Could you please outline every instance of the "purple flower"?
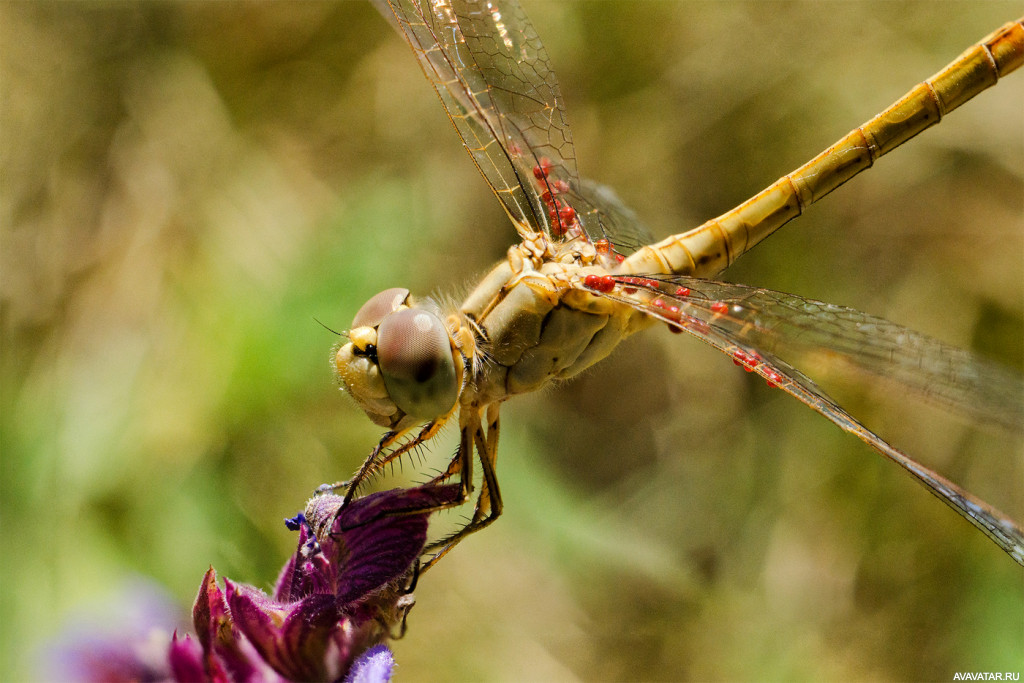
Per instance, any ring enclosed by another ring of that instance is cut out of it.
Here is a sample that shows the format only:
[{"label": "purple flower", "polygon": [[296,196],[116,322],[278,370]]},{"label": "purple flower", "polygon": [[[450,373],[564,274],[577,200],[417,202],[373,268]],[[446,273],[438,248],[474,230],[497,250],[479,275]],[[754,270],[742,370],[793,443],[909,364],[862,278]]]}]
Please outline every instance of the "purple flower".
[{"label": "purple flower", "polygon": [[287,523],[299,532],[298,548],[282,569],[272,594],[226,579],[221,591],[212,566],[205,574],[192,612],[195,636],[174,634],[159,668],[147,663],[143,680],[169,679],[181,682],[338,681],[343,679],[357,683],[389,682],[394,661],[384,643],[404,631],[405,618],[414,601],[410,588],[416,577],[417,560],[426,542],[429,512],[459,500],[458,484],[399,489],[371,494],[342,508],[342,497],[330,493],[312,498],[305,511]]},{"label": "purple flower", "polygon": [[381,681],[389,681],[394,664],[394,659],[389,649],[384,645],[376,645],[366,651],[356,660],[345,679],[345,683],[375,683]]},{"label": "purple flower", "polygon": [[120,681],[149,681],[162,680],[168,677],[167,644],[172,629],[182,621],[179,606],[157,585],[141,579],[130,579],[114,593],[85,606],[64,624],[62,631],[49,646],[36,653],[40,680],[65,681],[102,681],[109,683]]}]

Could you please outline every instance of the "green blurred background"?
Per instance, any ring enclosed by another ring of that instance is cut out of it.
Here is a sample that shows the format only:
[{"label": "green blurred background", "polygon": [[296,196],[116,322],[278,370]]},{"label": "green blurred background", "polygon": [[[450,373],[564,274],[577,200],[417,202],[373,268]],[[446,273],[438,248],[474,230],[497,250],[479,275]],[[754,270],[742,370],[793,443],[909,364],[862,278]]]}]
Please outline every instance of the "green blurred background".
[{"label": "green blurred background", "polygon": [[[0,7],[2,204],[2,429],[0,677],[31,681],[68,618],[117,626],[118,595],[148,576],[187,612],[207,565],[234,579],[269,588],[296,538],[282,524],[318,484],[348,476],[381,435],[334,384],[327,360],[335,329],[344,329],[365,298],[390,286],[458,298],[507,248],[515,234],[468,159],[403,40],[364,3],[5,3]],[[467,540],[420,583],[407,637],[395,643],[399,680],[950,680],[956,671],[1020,671],[1024,666],[1024,580],[1019,566],[909,478],[805,408],[700,344],[660,329],[627,343],[613,358],[570,384],[505,405],[499,467],[507,514],[492,528]],[[809,158],[1018,12],[1019,3],[525,2],[562,83],[583,174],[613,185],[661,237],[721,213]],[[737,263],[726,278],[862,308],[1021,368],[1024,339],[1024,74],[1017,74],[840,191]],[[1021,440],[977,429],[886,389],[837,380],[835,391],[867,425],[1017,518],[1024,518]],[[389,483],[417,480],[412,461]]]}]

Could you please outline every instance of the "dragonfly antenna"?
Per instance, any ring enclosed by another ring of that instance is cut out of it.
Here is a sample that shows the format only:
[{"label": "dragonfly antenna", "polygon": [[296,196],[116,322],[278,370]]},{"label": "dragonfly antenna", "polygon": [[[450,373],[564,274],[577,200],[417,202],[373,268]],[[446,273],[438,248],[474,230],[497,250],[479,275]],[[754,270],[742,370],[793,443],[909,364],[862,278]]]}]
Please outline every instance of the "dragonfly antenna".
[{"label": "dragonfly antenna", "polygon": [[318,319],[314,317],[313,320],[324,328],[332,333],[337,336],[344,336],[343,334],[336,331],[328,326]]}]

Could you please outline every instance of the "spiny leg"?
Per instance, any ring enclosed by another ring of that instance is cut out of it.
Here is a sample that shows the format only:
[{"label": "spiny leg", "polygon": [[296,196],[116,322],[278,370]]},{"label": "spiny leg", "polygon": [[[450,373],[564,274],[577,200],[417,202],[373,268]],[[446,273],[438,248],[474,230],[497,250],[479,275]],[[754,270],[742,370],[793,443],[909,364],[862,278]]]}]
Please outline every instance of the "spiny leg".
[{"label": "spiny leg", "polygon": [[[452,462],[460,461],[460,466],[449,465],[449,470],[461,471],[468,475],[460,478],[458,495],[446,502],[413,502],[407,508],[393,507],[383,514],[390,516],[400,516],[410,514],[421,515],[464,505],[470,497],[472,490],[472,476],[473,434],[479,432],[479,419],[475,417],[461,429],[460,446],[454,457]],[[331,526],[343,512],[349,501],[346,497],[331,520]],[[371,522],[376,518],[372,517],[344,528],[349,529]],[[301,513],[292,523],[296,524],[303,523],[310,524]],[[369,468],[365,462],[357,476],[365,476]],[[417,563],[418,571],[424,571],[430,566]],[[380,449],[379,446],[366,462],[371,462]],[[432,488],[435,482],[430,482],[417,488]],[[382,444],[390,438],[387,434]],[[358,480],[353,484],[358,487]],[[325,487],[320,487],[320,494]],[[336,538],[332,532],[332,538]]]},{"label": "spiny leg", "polygon": [[443,509],[461,506],[469,499],[473,491],[473,461],[474,435],[478,433],[480,429],[479,418],[474,411],[467,411],[461,419],[460,432],[460,443],[457,451],[450,461],[445,471],[427,482],[424,486],[435,486],[442,485],[458,473],[459,477],[460,493],[458,500],[438,508]]},{"label": "spiny leg", "polygon": [[404,432],[392,431],[385,433],[381,440],[371,453],[364,461],[360,468],[352,479],[319,486],[315,491],[315,495],[332,492],[342,488],[346,489],[344,504],[348,504],[354,497],[356,491],[363,481],[377,473],[387,465],[403,455],[416,446],[428,440],[437,434],[446,421],[447,416],[433,421],[427,424],[416,437],[382,457],[381,453],[387,448],[393,445]]},{"label": "spiny leg", "polygon": [[[489,515],[488,520],[480,528],[493,521],[501,514],[502,502],[497,484],[496,463],[499,428],[498,405],[490,405],[487,412],[487,423],[486,440],[482,445],[478,444],[478,451],[483,459],[486,452],[489,456],[490,479],[485,474],[481,489],[481,495],[475,508],[473,518],[473,523],[480,523],[485,515]],[[491,516],[490,511],[493,506],[498,511]],[[492,491],[491,482],[493,482],[493,494]]]},{"label": "spiny leg", "polygon": [[344,500],[347,504],[351,498],[350,494],[365,478],[382,450],[388,447],[399,437],[400,433],[396,431],[390,431],[385,433],[378,444],[364,461],[360,468],[352,479],[339,481],[329,484],[322,484],[314,491],[314,495],[319,495],[336,491],[343,488],[348,489]]},{"label": "spiny leg", "polygon": [[473,451],[472,434],[479,429],[479,423],[475,416],[470,420],[466,420],[467,424],[463,425],[460,430],[460,443],[457,453],[452,459],[445,473],[431,481],[429,485],[436,485],[448,479],[456,472],[460,473],[460,495],[459,506],[469,499],[473,489],[472,475],[473,469]]},{"label": "spiny leg", "polygon": [[380,453],[384,447],[391,445],[395,439],[391,439],[386,445],[383,440],[365,462],[356,477],[348,483],[349,488],[345,498],[346,504],[354,496],[354,492],[365,479],[378,473],[386,466],[407,453],[414,448],[434,437],[446,423],[448,415],[428,423],[416,436],[381,458]]},{"label": "spiny leg", "polygon": [[428,545],[425,549],[425,553],[437,552],[424,563],[423,572],[435,564],[466,536],[488,526],[500,516],[503,506],[495,469],[499,423],[497,403],[487,407],[487,430],[485,434],[478,421],[473,433],[472,440],[480,460],[483,482],[477,501],[472,519],[463,527],[449,536]]},{"label": "spiny leg", "polygon": [[[472,518],[465,526],[442,540],[429,544],[423,551],[427,553],[442,549],[422,565],[421,572],[426,571],[466,536],[492,523],[501,513],[503,508],[495,470],[499,428],[499,404],[491,404],[486,408],[487,425],[486,429],[481,425],[480,412],[476,410],[461,411],[460,446],[444,471],[425,485],[440,485],[459,474],[460,493],[457,499],[432,509],[439,510],[461,506],[470,498],[473,491],[472,476],[474,449],[480,458],[483,480]],[[343,507],[350,502],[360,484],[385,466],[417,445],[433,437],[440,429],[444,420],[440,419],[428,424],[416,437],[383,457],[381,453],[399,438],[399,432],[387,432],[351,481],[321,486],[317,494],[347,486]],[[427,510],[418,508],[407,512],[423,513]]]},{"label": "spiny leg", "polygon": [[461,420],[460,431],[460,445],[444,471],[427,481],[425,485],[432,486],[444,484],[457,474],[461,474],[460,482],[467,495],[472,492],[473,487],[472,480],[472,459],[471,454],[473,445],[472,436],[478,428],[478,422],[475,415],[471,418],[465,418]]},{"label": "spiny leg", "polygon": [[[460,419],[464,424],[460,427],[460,445],[444,473],[425,483],[422,487],[439,486],[456,474],[461,474],[459,484],[459,494],[454,500],[426,507],[420,505],[407,509],[392,509],[388,514],[396,515],[411,514],[421,514],[460,506],[466,503],[473,491],[472,476],[473,452],[474,435],[480,432],[480,418],[472,411],[468,411],[469,417]],[[379,460],[380,451],[395,441],[396,433],[389,432],[366,460],[354,479],[350,481],[332,485],[324,485],[318,488],[317,494],[348,485],[348,494],[337,512],[338,516],[350,501],[353,492],[365,478],[371,475],[416,445],[432,437],[441,426],[432,422],[414,439]]]},{"label": "spiny leg", "polygon": [[[478,450],[485,446],[479,416],[476,411],[465,411],[460,430],[460,446],[444,472],[427,483],[426,486],[440,485],[456,474],[460,475],[460,493],[456,500],[431,508],[434,511],[458,507],[466,503],[472,494],[473,486],[472,479],[474,444]],[[493,517],[484,523],[476,522],[473,529],[467,530],[465,527],[440,543],[447,544],[443,551],[428,561],[418,565],[420,574],[429,569],[465,535],[493,521]],[[490,489],[496,490],[493,469],[488,461],[484,466],[484,483],[491,482]],[[423,552],[429,552],[440,544],[434,543],[425,548]],[[425,512],[424,507],[407,511],[419,514]],[[500,497],[498,508],[500,514]],[[469,526],[474,525],[472,521]]]}]

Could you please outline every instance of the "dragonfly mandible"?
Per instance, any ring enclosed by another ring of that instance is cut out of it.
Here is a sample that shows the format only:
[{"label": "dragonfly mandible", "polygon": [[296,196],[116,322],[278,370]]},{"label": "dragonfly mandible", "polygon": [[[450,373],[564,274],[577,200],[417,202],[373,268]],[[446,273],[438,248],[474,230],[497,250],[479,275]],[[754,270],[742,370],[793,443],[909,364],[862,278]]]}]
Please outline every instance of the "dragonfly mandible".
[{"label": "dragonfly mandible", "polygon": [[731,356],[735,363],[791,395],[900,466],[989,537],[1019,563],[1024,564],[1024,532],[1016,522],[900,451],[857,421],[787,359],[791,353],[820,348],[837,361],[892,380],[980,421],[1024,433],[1024,380],[1017,374],[902,326],[848,308],[763,289],[711,280],[748,250],[826,194],[1024,63],[1024,22],[1010,22],[962,54],[954,62],[818,156],[731,211],[696,228],[652,245],[638,219],[607,188],[580,178],[562,97],[546,52],[532,25],[516,2],[377,0],[380,9],[407,39],[474,162],[515,226],[520,239],[455,311],[413,296],[406,288],[390,288],[371,298],[358,312],[334,359],[342,386],[375,423],[388,430],[352,479],[344,483],[349,501],[367,479],[457,421],[460,438],[456,454],[432,484],[459,478],[464,503],[473,497],[473,466],[480,465],[482,480],[468,524],[427,547],[429,568],[467,535],[492,523],[503,511],[496,469],[500,406],[506,399],[572,377],[607,356],[624,337],[657,324],[692,335]]}]

